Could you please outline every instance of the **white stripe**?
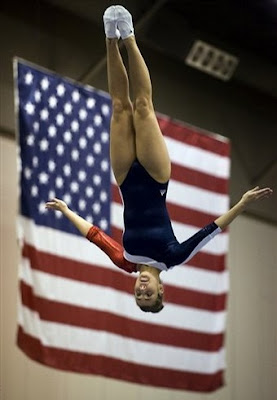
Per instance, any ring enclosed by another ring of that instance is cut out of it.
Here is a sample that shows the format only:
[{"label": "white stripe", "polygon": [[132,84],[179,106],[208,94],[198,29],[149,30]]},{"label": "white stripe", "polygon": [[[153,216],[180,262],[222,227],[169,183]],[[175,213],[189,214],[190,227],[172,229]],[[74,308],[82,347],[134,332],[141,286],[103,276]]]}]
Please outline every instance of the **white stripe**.
[{"label": "white stripe", "polygon": [[176,266],[169,271],[166,275],[161,275],[162,281],[165,277],[164,285],[169,284],[180,288],[184,288],[200,292],[212,294],[224,294],[228,291],[229,287],[229,271],[217,272],[207,271],[199,269],[186,265],[184,266]]},{"label": "white stripe", "polygon": [[[205,252],[212,255],[224,255],[228,248],[228,234],[224,232],[219,233],[207,243],[204,245],[203,250]],[[200,228],[193,227],[179,223],[173,222],[172,226],[176,237],[178,241],[182,242],[186,240],[196,233]]]},{"label": "white stripe", "polygon": [[[145,322],[145,314],[138,308],[132,295],[119,291],[115,289],[77,281],[70,279],[51,275],[40,271],[32,270],[28,259],[23,259],[19,277],[27,284],[33,287],[34,293],[38,296],[51,300],[67,304],[109,312],[134,320]],[[160,325],[174,328],[194,330],[198,332],[213,333],[219,333],[224,331],[226,311],[216,312],[195,309],[188,307],[171,304],[167,304],[162,313],[147,315],[147,321]]]},{"label": "white stripe", "polygon": [[172,162],[185,167],[214,176],[221,178],[227,179],[229,178],[230,164],[230,159],[226,156],[222,156],[207,150],[201,149],[201,148],[184,143],[166,136],[164,136],[167,147],[169,152],[170,158]]},{"label": "white stripe", "polygon": [[70,326],[63,324],[43,321],[39,319],[38,314],[22,306],[23,330],[28,334],[40,340],[44,346],[48,346],[61,349],[80,352],[93,355],[103,355],[124,361],[132,362],[141,366],[146,366],[172,369],[176,370],[212,374],[225,368],[224,358],[225,359],[224,349],[221,349],[217,352],[208,352],[184,349],[171,346],[146,342],[123,337],[118,335],[107,332]]},{"label": "white stripe", "polygon": [[[228,234],[225,232],[221,232],[208,243],[204,246],[204,251],[210,254],[217,255],[221,255],[225,254],[228,248]],[[178,222],[172,221],[172,227],[175,235],[177,239],[181,242],[187,239],[197,232],[199,228],[189,226]],[[112,203],[112,207],[111,220],[112,225],[119,229],[123,229],[124,225],[123,218],[123,206],[117,203]]]},{"label": "white stripe", "polygon": [[106,268],[114,270],[115,266],[111,262],[108,256],[95,245],[82,236],[71,234],[57,230],[48,227],[35,225],[32,220],[21,216],[19,222],[24,233],[24,239],[27,244],[34,246],[37,250],[74,260],[90,264],[100,265]]},{"label": "white stripe", "polygon": [[182,183],[175,180],[170,180],[168,190],[167,198],[167,202],[183,207],[202,212],[208,214],[216,215],[220,215],[224,213],[228,210],[229,206],[229,196],[226,194],[221,194],[217,193],[194,186]]}]

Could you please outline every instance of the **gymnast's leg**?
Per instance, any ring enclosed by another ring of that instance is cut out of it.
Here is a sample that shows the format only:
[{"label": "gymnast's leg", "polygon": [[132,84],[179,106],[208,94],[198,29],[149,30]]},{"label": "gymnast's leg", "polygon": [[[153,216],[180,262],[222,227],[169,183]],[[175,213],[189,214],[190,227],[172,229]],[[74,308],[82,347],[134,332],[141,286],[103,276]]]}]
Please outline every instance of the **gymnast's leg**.
[{"label": "gymnast's leg", "polygon": [[[116,36],[116,25],[112,14],[114,6],[109,8],[104,15],[104,22],[106,35],[107,61],[108,82],[109,90],[112,99],[113,111],[111,120],[110,137],[110,150],[112,167],[116,180],[119,186],[124,180],[132,164],[136,157],[135,138],[135,133],[133,121],[133,110],[131,101],[129,95],[129,85],[127,73],[122,60],[118,46],[118,40]],[[114,25],[114,33],[113,30],[113,23]]]},{"label": "gymnast's leg", "polygon": [[134,123],[136,135],[136,153],[139,161],[153,178],[160,182],[165,182],[169,180],[171,168],[170,161],[166,145],[157,121],[152,101],[152,87],[148,69],[137,45],[134,34],[126,37],[126,33],[133,31],[131,15],[121,6],[122,11],[122,16],[118,18],[118,28],[123,39],[128,54],[129,70],[129,77],[132,88],[134,108]]}]

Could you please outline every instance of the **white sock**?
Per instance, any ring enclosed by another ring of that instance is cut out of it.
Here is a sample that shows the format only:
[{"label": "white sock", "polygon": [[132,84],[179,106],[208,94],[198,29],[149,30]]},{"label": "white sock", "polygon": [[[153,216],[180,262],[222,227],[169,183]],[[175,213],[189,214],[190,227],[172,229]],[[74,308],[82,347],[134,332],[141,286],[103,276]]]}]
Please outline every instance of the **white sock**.
[{"label": "white sock", "polygon": [[117,26],[120,33],[121,39],[125,39],[131,36],[134,36],[134,29],[132,19],[132,17],[128,10],[121,6],[115,6],[116,10],[116,12]]}]

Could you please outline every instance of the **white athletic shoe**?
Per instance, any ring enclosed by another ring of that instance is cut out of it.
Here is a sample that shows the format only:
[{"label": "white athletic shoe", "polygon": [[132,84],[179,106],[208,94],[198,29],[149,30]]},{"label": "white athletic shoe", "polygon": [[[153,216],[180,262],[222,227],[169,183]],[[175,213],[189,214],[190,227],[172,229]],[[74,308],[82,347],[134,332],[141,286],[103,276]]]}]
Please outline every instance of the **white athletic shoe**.
[{"label": "white athletic shoe", "polygon": [[134,29],[132,19],[132,17],[128,10],[123,7],[124,6],[116,5],[115,8],[117,23],[117,27],[120,33],[121,38],[124,39],[134,35]]},{"label": "white athletic shoe", "polygon": [[120,36],[119,30],[117,28],[116,8],[116,6],[109,6],[105,11],[103,17],[104,27],[105,33],[107,38],[119,38]]}]

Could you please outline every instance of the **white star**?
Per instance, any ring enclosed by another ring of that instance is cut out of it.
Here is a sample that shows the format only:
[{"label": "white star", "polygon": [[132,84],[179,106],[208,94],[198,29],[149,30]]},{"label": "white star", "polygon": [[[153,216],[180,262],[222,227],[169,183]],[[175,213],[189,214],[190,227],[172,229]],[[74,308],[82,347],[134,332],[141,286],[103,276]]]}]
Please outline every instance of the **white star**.
[{"label": "white star", "polygon": [[30,168],[26,167],[25,166],[24,173],[25,178],[29,180],[31,178],[32,172]]},{"label": "white star", "polygon": [[49,112],[48,110],[44,108],[44,109],[40,111],[40,118],[43,120],[47,120],[49,116]]},{"label": "white star", "polygon": [[35,107],[33,103],[29,102],[24,106],[26,107],[24,107],[27,114],[29,115],[33,115],[35,111]]},{"label": "white star", "polygon": [[38,187],[35,185],[34,184],[31,188],[31,193],[32,197],[37,197],[38,195]]},{"label": "white star", "polygon": [[55,171],[56,165],[54,161],[53,160],[49,160],[48,163],[48,168],[50,172],[51,172]]},{"label": "white star", "polygon": [[62,217],[62,213],[59,211],[55,210],[55,216],[57,219],[61,219]]},{"label": "white star", "polygon": [[81,120],[85,120],[87,117],[87,111],[84,109],[80,109],[79,114],[80,121]]},{"label": "white star", "polygon": [[60,97],[64,96],[66,90],[64,84],[62,83],[58,85],[56,89],[57,93],[58,96]]},{"label": "white star", "polygon": [[27,72],[24,78],[25,78],[25,84],[30,85],[32,84],[34,76],[33,75],[31,72]]},{"label": "white star", "polygon": [[94,123],[96,126],[100,126],[102,122],[102,117],[98,114],[96,115],[95,115],[94,119]]},{"label": "white star", "polygon": [[62,177],[60,176],[59,175],[56,179],[56,187],[60,189],[61,188],[63,187],[64,182]]},{"label": "white star", "polygon": [[93,211],[95,214],[99,214],[101,210],[101,206],[100,203],[96,202],[95,202],[92,207]]},{"label": "white star", "polygon": [[93,196],[94,192],[94,190],[91,186],[87,186],[89,187],[86,187],[85,193],[86,191],[86,196],[89,198]]},{"label": "white star", "polygon": [[57,132],[57,128],[53,125],[50,125],[48,129],[48,133],[50,137],[55,137]]},{"label": "white star", "polygon": [[73,181],[70,185],[71,190],[73,193],[77,193],[79,189],[79,184],[75,181]]},{"label": "white star", "polygon": [[106,202],[108,198],[108,196],[106,192],[105,191],[101,191],[100,195],[100,199],[102,202]]},{"label": "white star", "polygon": [[96,186],[99,186],[101,183],[101,179],[100,175],[94,175],[93,177],[93,181]]},{"label": "white star", "polygon": [[86,104],[88,109],[90,109],[94,108],[95,104],[95,102],[96,102],[94,98],[88,98]]},{"label": "white star", "polygon": [[71,152],[71,156],[74,161],[78,161],[79,159],[79,151],[77,149],[73,149]]},{"label": "white star", "polygon": [[88,166],[93,166],[95,161],[93,156],[92,155],[88,155],[86,159],[86,162]]},{"label": "white star", "polygon": [[68,143],[72,141],[72,135],[70,131],[65,131],[63,137],[64,135],[64,140],[67,144]]},{"label": "white star", "polygon": [[91,215],[87,215],[86,217],[86,221],[87,221],[92,224],[93,224],[93,219]]},{"label": "white star", "polygon": [[39,103],[41,100],[41,92],[38,90],[37,89],[34,93],[34,97],[36,102]]},{"label": "white star", "polygon": [[107,104],[103,104],[101,108],[102,114],[106,116],[108,116],[110,113],[110,108]]},{"label": "white star", "polygon": [[63,125],[64,123],[64,117],[60,112],[56,117],[56,121],[59,126]]},{"label": "white star", "polygon": [[64,154],[64,145],[61,143],[59,143],[56,148],[57,153],[60,157],[61,156]]},{"label": "white star", "polygon": [[80,99],[80,95],[79,91],[75,90],[72,92],[72,98],[73,102],[77,103]]},{"label": "white star", "polygon": [[48,173],[47,175],[45,172],[41,172],[38,176],[39,178],[39,182],[42,184],[47,184],[49,179]]},{"label": "white star", "polygon": [[33,123],[33,126],[34,132],[38,132],[40,127],[39,123],[36,121]]},{"label": "white star", "polygon": [[109,139],[109,134],[105,131],[101,133],[101,140],[103,143],[107,143]]},{"label": "white star", "polygon": [[85,149],[87,146],[87,139],[83,137],[82,136],[79,140],[79,145],[81,149]]},{"label": "white star", "polygon": [[102,230],[106,230],[108,227],[108,223],[106,219],[101,219],[99,223],[100,227]]},{"label": "white star", "polygon": [[48,199],[52,200],[53,199],[56,197],[56,194],[54,190],[50,190],[48,194]]},{"label": "white star", "polygon": [[46,91],[49,87],[50,83],[49,79],[46,77],[44,77],[41,81],[40,83],[41,85],[42,90]]},{"label": "white star", "polygon": [[86,201],[84,199],[80,199],[78,203],[79,207],[80,210],[84,211],[86,207]]},{"label": "white star", "polygon": [[100,154],[102,149],[102,147],[100,143],[98,142],[96,142],[93,147],[94,151],[96,154]]},{"label": "white star", "polygon": [[104,172],[108,171],[109,167],[109,162],[106,160],[102,160],[101,163],[101,168],[103,172]]},{"label": "white star", "polygon": [[64,200],[66,204],[71,204],[72,198],[70,194],[66,193],[63,197],[63,202]]},{"label": "white star", "polygon": [[38,206],[38,210],[40,214],[44,214],[47,213],[48,210],[45,208],[45,204],[44,202],[40,202]]},{"label": "white star", "polygon": [[63,167],[63,172],[65,175],[66,176],[70,176],[71,174],[71,166],[69,164],[65,164]]},{"label": "white star", "polygon": [[35,156],[33,158],[33,167],[37,167],[39,162],[38,158],[39,157]]},{"label": "white star", "polygon": [[79,129],[79,122],[77,120],[73,120],[75,121],[72,121],[71,126],[71,128],[73,132],[77,132]]},{"label": "white star", "polygon": [[78,179],[82,182],[84,182],[86,179],[87,174],[86,173],[84,170],[80,170],[78,173]]},{"label": "white star", "polygon": [[71,166],[69,164],[65,164],[67,165],[64,165],[63,169],[65,177],[66,176],[70,176],[71,174]]},{"label": "white star", "polygon": [[41,152],[42,151],[47,151],[49,146],[49,144],[48,140],[44,138],[44,139],[41,140],[39,144]]},{"label": "white star", "polygon": [[64,106],[64,111],[66,115],[67,113],[67,115],[72,113],[72,104],[67,102]]},{"label": "white star", "polygon": [[58,101],[56,97],[55,96],[51,96],[48,101],[50,109],[51,108],[55,108],[57,107],[57,103]]},{"label": "white star", "polygon": [[92,138],[94,135],[95,131],[93,127],[92,126],[88,126],[86,130],[87,136],[88,138]]},{"label": "white star", "polygon": [[32,146],[34,145],[35,139],[34,135],[33,134],[29,134],[26,139],[27,145]]}]

